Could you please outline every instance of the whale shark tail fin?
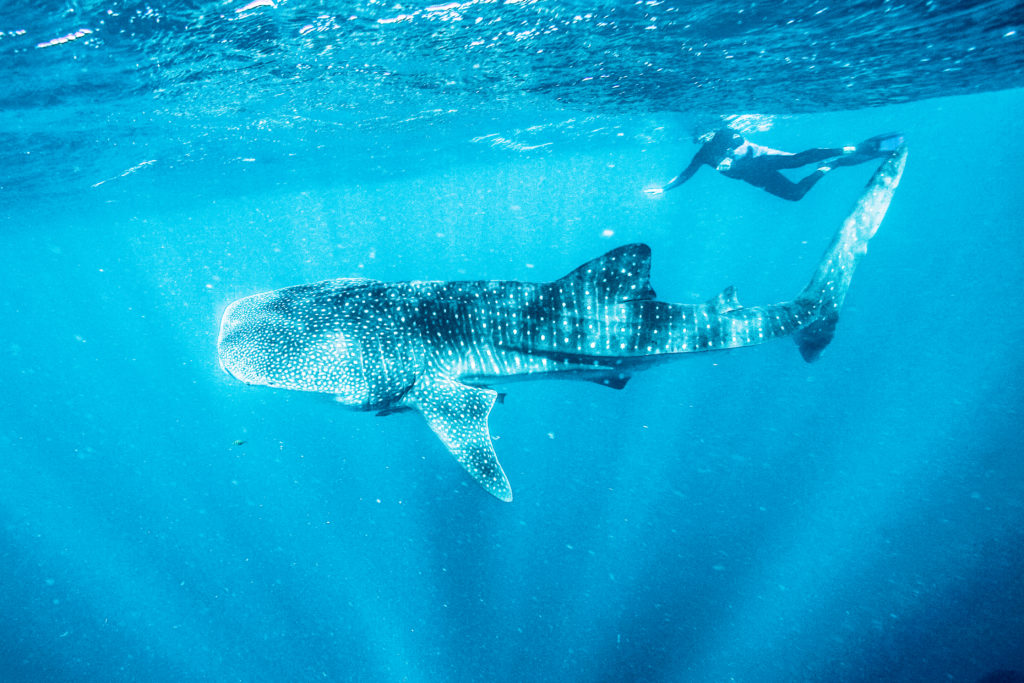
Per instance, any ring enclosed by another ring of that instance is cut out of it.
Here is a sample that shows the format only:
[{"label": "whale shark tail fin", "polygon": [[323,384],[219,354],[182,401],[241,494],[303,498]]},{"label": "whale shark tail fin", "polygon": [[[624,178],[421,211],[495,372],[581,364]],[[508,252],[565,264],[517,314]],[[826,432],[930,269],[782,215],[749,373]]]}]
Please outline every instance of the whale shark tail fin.
[{"label": "whale shark tail fin", "polygon": [[814,322],[796,332],[794,336],[800,352],[805,361],[809,363],[817,360],[834,336],[836,325],[838,321],[838,312],[825,312]]},{"label": "whale shark tail fin", "polygon": [[906,163],[907,149],[903,145],[879,166],[854,208],[835,235],[831,244],[824,254],[811,280],[795,301],[813,315],[813,320],[793,335],[802,355],[808,363],[817,360],[834,335],[840,311],[857,264],[867,250],[867,244],[877,231],[886,213],[895,190],[899,183]]}]

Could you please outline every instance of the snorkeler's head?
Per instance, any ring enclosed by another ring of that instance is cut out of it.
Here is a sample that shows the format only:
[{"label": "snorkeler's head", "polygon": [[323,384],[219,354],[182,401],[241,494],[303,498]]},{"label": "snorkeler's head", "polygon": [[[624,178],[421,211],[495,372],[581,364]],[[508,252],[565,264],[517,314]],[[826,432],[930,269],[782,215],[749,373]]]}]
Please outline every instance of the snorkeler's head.
[{"label": "snorkeler's head", "polygon": [[719,129],[707,132],[699,136],[695,139],[695,143],[706,145],[710,145],[714,148],[730,149],[742,143],[742,137],[729,127],[724,127]]},{"label": "snorkeler's head", "polygon": [[692,142],[696,144],[704,144],[710,142],[715,135],[716,131],[707,131],[700,134],[695,134],[692,139]]},{"label": "snorkeler's head", "polygon": [[734,129],[726,125],[715,129],[708,129],[701,133],[694,133],[692,139],[692,143],[703,145],[711,143],[716,146],[721,146],[730,148],[742,143],[743,139],[741,135]]}]

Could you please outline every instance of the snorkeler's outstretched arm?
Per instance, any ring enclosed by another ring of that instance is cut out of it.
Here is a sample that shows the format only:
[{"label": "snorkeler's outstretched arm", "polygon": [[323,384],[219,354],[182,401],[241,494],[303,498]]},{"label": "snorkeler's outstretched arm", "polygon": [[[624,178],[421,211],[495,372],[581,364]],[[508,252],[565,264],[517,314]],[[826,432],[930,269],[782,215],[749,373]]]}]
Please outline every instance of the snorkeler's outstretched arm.
[{"label": "snorkeler's outstretched arm", "polygon": [[659,188],[648,188],[643,191],[651,196],[659,195],[684,183],[694,175],[703,163],[702,156],[699,151],[694,157],[686,168],[664,186]]},{"label": "snorkeler's outstretched arm", "polygon": [[697,154],[685,169],[662,188],[665,191],[672,189],[684,183],[692,177],[702,165],[703,161],[700,154]]}]

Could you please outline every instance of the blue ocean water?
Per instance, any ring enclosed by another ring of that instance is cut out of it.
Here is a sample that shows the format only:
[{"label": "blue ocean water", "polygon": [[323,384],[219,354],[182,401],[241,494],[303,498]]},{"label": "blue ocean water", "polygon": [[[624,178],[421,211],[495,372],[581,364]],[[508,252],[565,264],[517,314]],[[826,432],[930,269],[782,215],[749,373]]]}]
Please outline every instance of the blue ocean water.
[{"label": "blue ocean water", "polygon": [[[0,303],[0,680],[699,681],[975,681],[994,669],[1024,670],[1024,466],[1021,444],[1024,173],[1013,136],[1024,106],[1021,5],[1007,2],[807,3],[466,3],[153,2],[73,1],[0,8],[0,238],[4,254]],[[834,341],[820,361],[807,365],[789,340],[723,354],[700,354],[636,375],[621,392],[577,381],[515,383],[489,417],[495,446],[517,498],[504,505],[473,484],[415,413],[383,417],[345,411],[325,397],[242,385],[221,371],[215,351],[220,314],[231,301],[256,292],[329,278],[552,280],[614,246],[641,240],[654,250],[652,281],[661,299],[694,304],[734,284],[748,306],[788,299],[801,289],[870,175],[870,165],[837,169],[795,204],[704,169],[684,186],[651,200],[641,190],[675,176],[697,149],[691,136],[725,120],[761,144],[788,150],[849,144],[892,129],[906,134],[910,160],[889,212],[854,279]]]}]

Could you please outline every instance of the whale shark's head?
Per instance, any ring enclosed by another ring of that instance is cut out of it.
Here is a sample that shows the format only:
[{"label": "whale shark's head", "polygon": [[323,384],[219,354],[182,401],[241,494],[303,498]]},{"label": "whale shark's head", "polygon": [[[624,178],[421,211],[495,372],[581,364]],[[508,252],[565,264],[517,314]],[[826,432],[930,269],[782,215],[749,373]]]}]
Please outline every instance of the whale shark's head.
[{"label": "whale shark's head", "polygon": [[[364,370],[362,345],[359,333],[361,321],[351,319],[345,315],[344,301],[337,296],[337,289],[350,281],[332,281],[262,293],[238,300],[229,305],[222,316],[218,344],[218,354],[222,368],[233,377],[248,384],[336,394],[339,402],[356,408],[366,408],[373,404],[369,382]],[[329,285],[335,288],[333,297],[324,298],[324,289]]]}]

